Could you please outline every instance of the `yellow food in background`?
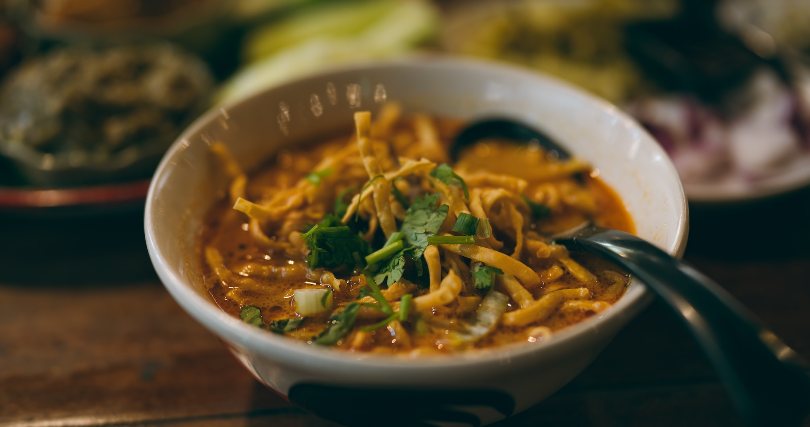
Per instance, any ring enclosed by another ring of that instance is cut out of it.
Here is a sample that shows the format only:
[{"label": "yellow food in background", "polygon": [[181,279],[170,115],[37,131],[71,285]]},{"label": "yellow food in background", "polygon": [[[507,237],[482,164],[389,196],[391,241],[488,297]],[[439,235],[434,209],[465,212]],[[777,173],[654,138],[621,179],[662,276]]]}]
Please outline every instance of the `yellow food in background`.
[{"label": "yellow food in background", "polygon": [[562,78],[614,102],[624,101],[636,92],[643,83],[643,78],[626,53],[623,43],[622,27],[629,22],[641,19],[660,19],[674,15],[677,10],[677,3],[667,0],[645,2],[632,0],[535,1],[489,2],[476,7],[460,6],[450,13],[442,28],[441,45],[448,51],[518,63]]}]

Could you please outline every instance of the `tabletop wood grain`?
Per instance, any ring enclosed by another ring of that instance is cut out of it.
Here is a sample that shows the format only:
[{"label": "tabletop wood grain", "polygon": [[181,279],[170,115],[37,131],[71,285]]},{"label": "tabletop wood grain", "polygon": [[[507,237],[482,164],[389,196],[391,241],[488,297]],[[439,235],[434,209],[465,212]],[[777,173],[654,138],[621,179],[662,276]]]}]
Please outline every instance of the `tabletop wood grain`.
[{"label": "tabletop wood grain", "polygon": [[[0,218],[0,425],[62,426],[69,425],[272,426],[334,426],[295,407],[251,378],[217,339],[186,315],[164,290],[154,274],[145,250],[140,213],[90,218]],[[548,400],[498,425],[502,426],[708,426],[741,424],[713,370],[685,330],[663,305],[653,303],[621,332],[588,369]],[[761,203],[723,208],[693,207],[687,260],[726,287],[801,355],[810,357],[810,190]]]}]

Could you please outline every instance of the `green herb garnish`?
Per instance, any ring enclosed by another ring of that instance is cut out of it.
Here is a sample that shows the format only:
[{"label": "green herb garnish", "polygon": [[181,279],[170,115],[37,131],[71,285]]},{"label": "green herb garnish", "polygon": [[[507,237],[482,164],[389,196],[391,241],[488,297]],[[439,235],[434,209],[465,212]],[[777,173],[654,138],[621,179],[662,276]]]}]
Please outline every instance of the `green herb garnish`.
[{"label": "green herb garnish", "polygon": [[412,257],[416,260],[420,258],[428,244],[428,237],[436,234],[445,220],[449,210],[448,205],[443,205],[436,207],[439,196],[438,194],[431,194],[416,199],[407,210],[401,229],[405,240],[413,249]]},{"label": "green herb garnish", "polygon": [[466,199],[469,200],[469,190],[464,180],[452,170],[450,166],[446,164],[441,164],[432,171],[430,175],[445,183],[446,184],[460,187],[463,191]]},{"label": "green herb garnish", "polygon": [[271,321],[266,325],[263,319],[260,308],[252,305],[245,305],[240,311],[240,319],[245,322],[254,326],[266,329],[276,333],[282,334],[293,331],[300,326],[304,319],[302,318],[294,318]]},{"label": "green herb garnish", "polygon": [[407,321],[409,317],[411,305],[412,305],[413,297],[411,294],[404,294],[400,299],[400,304],[398,313],[400,321]]},{"label": "green herb garnish", "polygon": [[488,238],[492,236],[492,228],[489,219],[485,218],[480,219],[477,225],[475,235],[479,238],[484,239]]},{"label": "green herb garnish", "polygon": [[374,331],[381,328],[386,327],[393,319],[397,318],[397,314],[392,314],[380,321],[366,326],[362,328],[363,331],[368,332]]},{"label": "green herb garnish", "polygon": [[260,308],[255,306],[247,305],[242,307],[240,311],[240,319],[246,323],[250,324],[257,327],[263,327],[264,323],[261,312]]},{"label": "green herb garnish", "polygon": [[486,292],[493,287],[496,274],[503,274],[503,271],[495,267],[491,267],[481,263],[474,262],[471,271],[474,287],[479,291]]},{"label": "green herb garnish", "polygon": [[[391,284],[399,280],[402,276],[404,272],[406,263],[404,245],[402,232],[395,232],[390,236],[388,240],[382,248],[366,257],[366,262],[368,266],[372,266],[380,264],[373,279],[380,285]],[[387,260],[389,262],[382,263]]]},{"label": "green herb garnish", "polygon": [[471,235],[463,236],[446,236],[435,235],[428,237],[427,242],[432,245],[447,244],[476,244],[475,237]]},{"label": "green herb garnish", "polygon": [[329,320],[330,324],[325,330],[314,339],[314,343],[321,345],[333,345],[350,332],[354,325],[360,306],[357,302],[351,302],[346,306],[344,310],[331,316]]},{"label": "green herb garnish", "polygon": [[375,274],[373,280],[380,285],[391,284],[401,279],[405,272],[407,265],[414,265],[420,277],[423,273],[421,267],[421,257],[428,244],[428,238],[436,234],[446,218],[449,209],[447,205],[438,206],[439,194],[432,194],[424,196],[413,201],[408,208],[400,230],[390,236],[384,247],[366,257],[367,264],[373,268]]},{"label": "green herb garnish", "polygon": [[395,254],[403,249],[403,243],[400,239],[392,243],[387,244],[382,248],[366,256],[365,258],[367,265],[373,265],[381,262],[386,260],[390,258]]},{"label": "green herb garnish", "polygon": [[[404,274],[407,263],[407,257],[410,252],[412,252],[412,248],[400,250],[384,263],[380,265],[373,279],[380,285],[385,285],[389,286],[394,283],[400,280]],[[397,243],[402,243],[401,241]]]},{"label": "green herb garnish", "polygon": [[522,198],[529,208],[533,219],[537,220],[545,218],[549,216],[551,212],[550,208],[540,203],[534,201],[523,195]]},{"label": "green herb garnish", "polygon": [[327,177],[333,173],[332,168],[325,168],[319,171],[314,171],[308,174],[305,178],[311,183],[315,185],[319,185],[323,179]]},{"label": "green herb garnish", "polygon": [[283,334],[292,331],[296,329],[300,326],[304,319],[300,317],[293,318],[277,320],[269,322],[268,327],[271,331],[279,334]]},{"label": "green herb garnish", "polygon": [[369,252],[368,243],[349,227],[344,225],[338,225],[341,221],[332,215],[328,215],[326,218],[303,234],[309,250],[307,260],[310,268],[322,267],[332,269],[344,268],[350,270],[359,265]]},{"label": "green herb garnish", "polygon": [[453,233],[461,235],[475,235],[479,224],[479,219],[476,217],[467,213],[462,212],[458,216],[451,230]]},{"label": "green herb garnish", "polygon": [[367,272],[363,272],[366,280],[366,286],[368,290],[369,295],[377,301],[377,305],[376,308],[388,315],[393,314],[393,310],[388,301],[384,297],[381,292],[380,288],[375,279]]},{"label": "green herb garnish", "polygon": [[400,302],[399,310],[391,314],[380,321],[362,328],[363,331],[370,332],[387,326],[391,321],[398,320],[402,322],[407,321],[409,317],[413,298],[412,294],[406,294],[401,297]]},{"label": "green herb garnish", "polygon": [[331,304],[330,298],[331,299],[333,295],[333,292],[330,288],[327,293],[326,291],[321,298],[321,306],[324,307],[329,307]]}]

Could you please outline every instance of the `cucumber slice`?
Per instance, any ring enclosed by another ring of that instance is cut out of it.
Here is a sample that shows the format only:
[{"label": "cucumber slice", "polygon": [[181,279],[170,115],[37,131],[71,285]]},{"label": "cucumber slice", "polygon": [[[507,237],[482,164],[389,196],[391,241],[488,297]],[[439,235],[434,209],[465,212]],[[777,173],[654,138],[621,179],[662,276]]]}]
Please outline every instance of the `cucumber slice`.
[{"label": "cucumber slice", "polygon": [[[362,29],[338,27],[330,18],[313,13],[305,31],[302,26],[294,35],[290,33],[271,36],[265,47],[273,51],[281,40],[292,43],[259,61],[247,66],[223,85],[217,97],[219,102],[231,102],[294,77],[301,77],[329,66],[389,57],[403,54],[434,35],[438,26],[438,11],[426,0],[381,0],[372,7],[362,3],[361,11],[346,22],[357,24],[373,15],[377,17]],[[328,29],[319,34],[310,28],[315,27],[322,23]],[[330,6],[327,11],[339,6],[346,7],[343,3]],[[307,33],[309,38],[301,38]]]},{"label": "cucumber slice", "polygon": [[366,1],[359,2],[344,2],[322,3],[305,8],[292,16],[279,23],[270,23],[248,35],[243,54],[244,58],[249,62],[253,62],[274,54],[288,47],[316,38],[330,38],[351,36],[363,31],[396,7],[396,1],[385,0],[379,1]]}]

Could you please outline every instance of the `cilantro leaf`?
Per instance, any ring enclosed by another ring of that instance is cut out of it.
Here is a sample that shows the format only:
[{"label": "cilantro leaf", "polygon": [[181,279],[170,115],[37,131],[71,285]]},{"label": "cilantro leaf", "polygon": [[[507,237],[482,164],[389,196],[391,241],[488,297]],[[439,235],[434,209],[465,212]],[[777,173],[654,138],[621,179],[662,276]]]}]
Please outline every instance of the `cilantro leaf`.
[{"label": "cilantro leaf", "polygon": [[428,244],[428,237],[436,234],[446,218],[449,210],[447,205],[436,206],[439,196],[438,194],[430,194],[415,200],[407,210],[401,229],[404,235],[405,241],[413,247],[412,257],[419,260]]},{"label": "cilantro leaf", "polygon": [[334,345],[342,338],[351,331],[355,323],[360,306],[357,302],[351,302],[346,306],[344,310],[330,317],[330,325],[314,339],[314,343],[321,345]]},{"label": "cilantro leaf", "polygon": [[478,291],[485,292],[492,288],[494,284],[495,274],[503,274],[503,271],[497,268],[475,262],[473,265],[471,270],[474,286]]},{"label": "cilantro leaf", "polygon": [[349,227],[341,224],[339,219],[333,215],[328,215],[320,222],[308,230],[303,236],[309,249],[307,260],[310,268],[316,268],[321,267],[335,269],[345,269],[350,270],[361,264],[363,259],[369,252],[368,243]]},{"label": "cilantro leaf", "polygon": [[394,255],[386,262],[381,264],[379,269],[374,276],[375,282],[381,285],[385,284],[389,286],[401,279],[405,271],[406,263],[406,254],[412,250],[408,249],[401,250]]},{"label": "cilantro leaf", "polygon": [[431,171],[430,175],[445,183],[446,184],[460,187],[463,191],[466,199],[469,200],[469,190],[464,180],[460,176],[455,173],[449,165],[443,163]]},{"label": "cilantro leaf", "polygon": [[269,322],[268,326],[269,330],[275,333],[282,334],[292,331],[296,329],[300,326],[304,319],[299,317],[283,319]]}]

